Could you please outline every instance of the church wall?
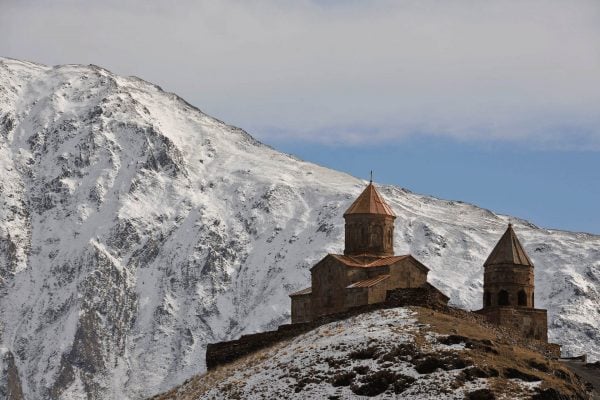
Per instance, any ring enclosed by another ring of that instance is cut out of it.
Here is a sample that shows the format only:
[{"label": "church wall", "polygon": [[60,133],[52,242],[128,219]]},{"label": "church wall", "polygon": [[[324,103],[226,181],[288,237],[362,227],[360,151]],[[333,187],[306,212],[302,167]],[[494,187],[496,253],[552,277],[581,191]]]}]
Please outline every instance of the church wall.
[{"label": "church wall", "polygon": [[[311,271],[312,283],[312,295],[311,299],[312,305],[312,317],[316,318],[320,316],[344,311],[346,308],[345,304],[346,298],[346,287],[354,281],[365,279],[366,274],[357,269],[351,269],[331,257],[325,259],[314,267]],[[352,277],[352,282],[349,278]]]},{"label": "church wall", "polygon": [[364,305],[369,304],[369,288],[363,287],[365,288],[354,288],[346,289],[345,304],[346,308],[356,307]]},{"label": "church wall", "polygon": [[418,267],[409,259],[404,259],[390,266],[389,269],[390,278],[387,280],[389,289],[400,288],[414,288],[419,287],[427,282],[427,272]]},{"label": "church wall", "polygon": [[375,267],[363,268],[363,269],[366,274],[366,279],[374,278],[379,276],[388,274],[390,273],[389,266],[378,266],[380,267]]},{"label": "church wall", "polygon": [[476,312],[483,315],[491,322],[500,326],[505,326],[514,329],[523,334],[524,337],[543,341],[547,342],[547,311],[542,309],[502,307],[492,307],[494,308],[483,309]]},{"label": "church wall", "polygon": [[[510,306],[517,306],[534,307],[534,275],[533,268],[528,266],[512,265],[504,265],[491,265],[485,267],[484,276],[484,307],[503,305],[500,300],[500,291],[505,290],[508,295],[508,301]],[[519,293],[521,290],[525,292],[525,304],[519,304]],[[489,293],[490,300],[489,305],[486,305],[486,293]]]},{"label": "church wall", "polygon": [[368,288],[368,304],[374,304],[384,302],[386,298],[387,291],[389,287],[388,282],[389,278],[373,286]]},{"label": "church wall", "polygon": [[344,254],[351,255],[370,254],[382,256],[390,256],[394,253],[393,248],[394,218],[390,216],[382,216],[370,214],[356,214],[346,216],[345,235],[345,249]]},{"label": "church wall", "polygon": [[299,295],[291,297],[291,319],[292,323],[296,323],[307,322],[311,321],[312,315],[311,298],[311,294],[306,294],[304,295]]}]

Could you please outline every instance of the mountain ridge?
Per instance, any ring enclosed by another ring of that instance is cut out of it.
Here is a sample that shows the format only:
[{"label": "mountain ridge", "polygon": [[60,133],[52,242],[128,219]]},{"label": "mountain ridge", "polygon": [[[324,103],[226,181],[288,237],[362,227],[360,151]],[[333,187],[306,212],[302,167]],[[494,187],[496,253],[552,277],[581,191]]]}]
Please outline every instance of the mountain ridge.
[{"label": "mountain ridge", "polygon": [[[74,65],[50,67],[0,58],[0,250],[0,319],[3,323],[0,346],[13,356],[25,397],[75,398],[85,393],[89,398],[139,398],[163,391],[203,370],[203,352],[207,342],[230,339],[245,333],[271,329],[289,320],[289,293],[306,285],[309,267],[327,252],[339,252],[343,244],[343,212],[365,185],[365,181],[285,155],[261,143],[242,130],[212,118],[184,100],[140,79],[117,76],[102,68]],[[598,317],[600,270],[600,236],[544,229],[464,203],[436,199],[391,186],[382,186],[380,191],[397,215],[396,253],[412,253],[431,268],[432,282],[450,296],[453,304],[469,309],[481,306],[482,263],[510,218],[536,266],[537,304],[549,310],[551,340],[564,343],[567,355],[585,351],[599,358]]]}]

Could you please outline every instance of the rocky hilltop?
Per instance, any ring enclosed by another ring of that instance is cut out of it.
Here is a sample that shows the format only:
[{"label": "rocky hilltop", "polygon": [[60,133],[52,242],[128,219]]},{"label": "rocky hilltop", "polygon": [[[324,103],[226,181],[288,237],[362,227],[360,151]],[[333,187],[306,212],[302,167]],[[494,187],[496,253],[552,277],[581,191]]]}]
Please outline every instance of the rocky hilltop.
[{"label": "rocky hilltop", "polygon": [[444,399],[587,399],[594,396],[593,389],[558,361],[549,360],[539,353],[521,345],[514,337],[492,327],[480,325],[473,321],[423,308],[410,307],[374,311],[322,326],[312,331],[250,355],[233,363],[194,377],[181,386],[152,400],[245,399],[337,399],[360,398]]},{"label": "rocky hilltop", "polygon": [[[258,142],[243,131],[208,116],[175,95],[137,78],[118,76],[98,66],[66,65],[52,67],[9,59],[0,59],[0,387],[11,387],[11,398],[136,399],[164,391],[203,371],[205,344],[235,338],[242,334],[271,329],[289,320],[289,293],[307,285],[310,266],[327,252],[340,252],[343,245],[343,211],[365,186],[362,180],[287,156]],[[431,198],[390,186],[380,190],[397,215],[395,253],[411,253],[431,268],[430,281],[451,297],[451,304],[469,309],[480,308],[484,260],[510,219],[468,204]],[[536,306],[549,309],[550,341],[561,343],[566,354],[587,353],[600,358],[600,236],[543,229],[523,221],[511,219],[536,267]]]}]

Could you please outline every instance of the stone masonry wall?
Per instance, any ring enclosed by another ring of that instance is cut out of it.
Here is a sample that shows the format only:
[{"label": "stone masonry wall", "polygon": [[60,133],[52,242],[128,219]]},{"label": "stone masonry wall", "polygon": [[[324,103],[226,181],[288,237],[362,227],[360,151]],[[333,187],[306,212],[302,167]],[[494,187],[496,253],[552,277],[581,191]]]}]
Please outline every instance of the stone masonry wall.
[{"label": "stone masonry wall", "polygon": [[431,286],[426,286],[421,288],[405,289],[396,289],[387,292],[387,296],[384,302],[352,308],[345,312],[324,316],[311,322],[283,325],[274,331],[245,335],[236,340],[212,344],[208,344],[206,354],[207,369],[212,369],[220,365],[228,363],[256,351],[270,346],[281,341],[300,335],[322,325],[332,322],[342,320],[354,315],[379,309],[407,306],[417,306],[440,309],[446,306],[447,298],[436,289]]},{"label": "stone masonry wall", "polygon": [[388,291],[385,302],[365,306],[355,307],[345,312],[321,317],[314,321],[307,323],[281,325],[278,330],[242,336],[240,339],[221,343],[209,344],[206,353],[206,363],[209,370],[221,365],[226,364],[261,349],[266,348],[281,341],[292,338],[328,323],[345,319],[355,315],[380,309],[413,306],[425,307],[476,323],[497,332],[503,336],[513,338],[515,344],[541,353],[550,358],[560,358],[560,345],[523,337],[521,333],[507,326],[499,326],[491,322],[483,315],[447,306],[448,298],[441,292],[433,286],[427,284],[422,288],[399,289]]}]

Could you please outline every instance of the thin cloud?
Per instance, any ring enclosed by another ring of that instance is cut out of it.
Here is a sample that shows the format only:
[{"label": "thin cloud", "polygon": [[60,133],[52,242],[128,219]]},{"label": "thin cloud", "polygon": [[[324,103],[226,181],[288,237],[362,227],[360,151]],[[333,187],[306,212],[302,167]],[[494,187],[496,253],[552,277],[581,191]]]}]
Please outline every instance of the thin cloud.
[{"label": "thin cloud", "polygon": [[51,64],[70,63],[95,63],[121,74],[137,75],[181,95],[210,114],[241,127],[266,140],[306,140],[349,143],[398,140],[414,135],[439,135],[464,140],[505,140],[546,147],[600,148],[600,44],[600,3],[596,1],[385,1],[359,2],[303,1],[242,1],[96,2],[67,0],[51,2],[39,1],[3,2],[0,6],[0,54]]}]

